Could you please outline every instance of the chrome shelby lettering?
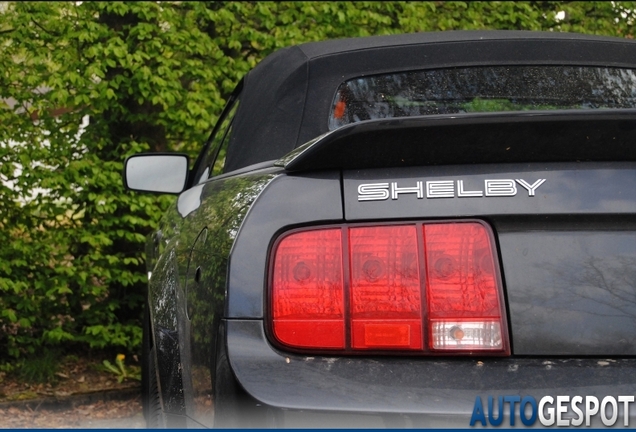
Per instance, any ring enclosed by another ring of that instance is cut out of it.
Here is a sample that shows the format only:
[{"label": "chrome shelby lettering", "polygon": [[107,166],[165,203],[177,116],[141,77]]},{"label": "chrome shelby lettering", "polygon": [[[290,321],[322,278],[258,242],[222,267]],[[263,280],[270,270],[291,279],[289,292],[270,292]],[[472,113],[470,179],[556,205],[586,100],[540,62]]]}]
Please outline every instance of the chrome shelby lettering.
[{"label": "chrome shelby lettering", "polygon": [[362,184],[358,186],[358,201],[377,201],[390,199],[397,200],[401,194],[415,194],[417,199],[430,198],[445,198],[494,197],[503,197],[514,196],[518,193],[517,184],[527,191],[529,197],[534,197],[537,190],[547,179],[538,179],[533,184],[521,179],[493,179],[484,181],[484,190],[470,190],[464,184],[464,180],[425,181],[416,181],[414,185],[406,186],[398,186],[397,182]]}]

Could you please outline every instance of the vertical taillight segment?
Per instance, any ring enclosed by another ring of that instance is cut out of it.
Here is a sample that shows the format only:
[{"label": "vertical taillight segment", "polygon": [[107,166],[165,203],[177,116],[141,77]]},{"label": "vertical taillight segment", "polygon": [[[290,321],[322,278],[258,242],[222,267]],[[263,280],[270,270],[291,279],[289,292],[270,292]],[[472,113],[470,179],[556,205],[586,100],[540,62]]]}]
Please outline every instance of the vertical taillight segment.
[{"label": "vertical taillight segment", "polygon": [[473,221],[351,226],[300,230],[285,235],[277,244],[274,250],[271,284],[272,335],[283,345],[301,349],[334,350],[344,352],[366,351],[465,354],[476,353],[509,354],[501,283],[499,278],[491,232],[485,224]]},{"label": "vertical taillight segment", "polygon": [[426,252],[427,283],[430,341],[429,347],[434,350],[457,350],[461,351],[482,350],[503,350],[500,298],[500,291],[493,261],[493,250],[488,232],[485,226],[479,223],[465,223],[425,224],[423,228]]},{"label": "vertical taillight segment", "polygon": [[335,228],[300,232],[285,237],[278,245],[275,259],[273,281],[273,328],[276,338],[285,345],[310,348],[345,348],[344,297],[342,261],[341,228]]},{"label": "vertical taillight segment", "polygon": [[350,314],[352,337],[352,348],[357,349],[399,348],[408,349],[422,349],[421,285],[419,270],[416,227],[411,225],[400,226],[362,227],[349,229],[350,274]]}]

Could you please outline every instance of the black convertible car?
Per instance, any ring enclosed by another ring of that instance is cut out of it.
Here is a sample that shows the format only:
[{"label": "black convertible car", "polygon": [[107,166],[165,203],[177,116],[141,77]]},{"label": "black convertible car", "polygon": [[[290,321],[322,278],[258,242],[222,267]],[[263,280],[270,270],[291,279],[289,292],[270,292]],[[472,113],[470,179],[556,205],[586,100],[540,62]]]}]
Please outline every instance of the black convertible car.
[{"label": "black convertible car", "polygon": [[281,49],[264,60],[241,81],[191,170],[186,156],[178,154],[142,154],[127,159],[125,181],[130,190],[180,194],[146,245],[149,285],[144,337],[144,409],[150,427],[295,427],[299,426],[412,427],[572,424],[621,425],[636,416],[636,294],[636,42],[628,40],[572,34],[495,31],[431,33],[325,41]]}]

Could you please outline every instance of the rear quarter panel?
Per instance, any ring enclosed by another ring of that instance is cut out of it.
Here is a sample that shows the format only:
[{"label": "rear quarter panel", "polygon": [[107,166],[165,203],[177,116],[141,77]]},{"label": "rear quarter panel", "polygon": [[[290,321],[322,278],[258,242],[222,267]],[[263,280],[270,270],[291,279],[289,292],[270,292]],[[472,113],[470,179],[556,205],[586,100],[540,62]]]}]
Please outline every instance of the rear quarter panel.
[{"label": "rear quarter panel", "polygon": [[[148,295],[159,374],[161,395],[166,413],[178,416],[186,415],[202,424],[211,426],[213,363],[217,330],[225,307],[227,266],[231,248],[250,206],[275,175],[271,169],[210,180],[183,192],[161,221],[158,231],[149,236],[147,251],[157,258],[150,270],[151,274]],[[168,427],[182,427],[185,423],[171,423],[169,415]]]}]

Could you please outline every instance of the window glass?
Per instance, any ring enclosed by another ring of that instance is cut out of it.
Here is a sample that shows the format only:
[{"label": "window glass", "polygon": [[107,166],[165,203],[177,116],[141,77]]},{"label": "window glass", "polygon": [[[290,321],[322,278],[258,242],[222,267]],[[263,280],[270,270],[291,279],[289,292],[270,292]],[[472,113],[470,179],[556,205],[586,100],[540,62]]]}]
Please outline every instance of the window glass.
[{"label": "window glass", "polygon": [[212,176],[220,175],[225,172],[224,170],[226,158],[227,151],[232,133],[233,126],[231,123],[220,146],[219,152],[214,164],[212,172]]},{"label": "window glass", "polygon": [[333,102],[328,126],[332,130],[347,124],[372,119],[458,113],[539,110],[636,108],[636,71],[629,69],[598,67],[564,66],[489,66],[431,70],[389,74],[357,78],[345,82],[339,87]]},{"label": "window glass", "polygon": [[[236,113],[239,103],[238,97],[235,97],[229,102],[218,123],[204,150],[203,154],[194,177],[196,179],[195,184],[201,183],[209,178],[211,173],[216,176],[219,173],[214,162],[218,159],[222,145],[229,136],[229,132],[231,128],[232,121]],[[223,165],[225,158],[223,154]]]}]

